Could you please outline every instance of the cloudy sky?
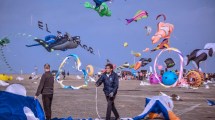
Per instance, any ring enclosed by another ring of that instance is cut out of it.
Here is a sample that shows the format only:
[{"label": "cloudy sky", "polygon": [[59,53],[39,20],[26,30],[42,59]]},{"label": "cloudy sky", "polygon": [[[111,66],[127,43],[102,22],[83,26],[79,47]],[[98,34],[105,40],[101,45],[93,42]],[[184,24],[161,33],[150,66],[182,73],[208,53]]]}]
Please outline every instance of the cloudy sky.
[{"label": "cloudy sky", "polygon": [[[161,13],[165,14],[167,18],[166,22],[174,24],[175,28],[170,40],[171,47],[178,48],[185,56],[197,48],[202,49],[206,43],[210,43],[215,42],[214,22],[215,20],[215,0],[125,0],[115,0],[111,3],[107,3],[112,13],[112,17],[100,17],[95,11],[84,8],[84,3],[86,0],[35,0],[0,0],[0,39],[7,35],[11,42],[11,43],[3,48],[7,61],[16,72],[20,72],[21,68],[26,73],[30,73],[34,71],[34,66],[38,66],[40,72],[42,72],[43,65],[46,63],[50,63],[53,69],[57,69],[62,60],[69,54],[77,54],[80,58],[82,62],[82,68],[89,64],[92,64],[96,70],[103,68],[107,58],[110,59],[113,64],[120,65],[125,62],[134,63],[134,58],[131,54],[131,50],[141,52],[143,58],[151,58],[154,60],[159,51],[151,53],[143,53],[142,50],[148,47],[152,49],[158,45],[156,44],[153,45],[150,39],[156,31],[156,25],[161,20],[156,20],[156,16]],[[35,44],[33,37],[29,37],[21,35],[16,35],[19,33],[34,36],[43,39],[49,33],[38,28],[37,23],[38,20],[48,24],[49,30],[55,35],[57,31],[67,32],[73,35],[77,35],[81,36],[81,42],[94,48],[95,56],[80,48],[68,50],[64,52],[60,51],[48,52],[41,46],[29,48],[25,47],[26,44]],[[132,18],[138,10],[146,10],[149,14],[148,18],[126,25],[125,18]],[[204,72],[215,72],[215,57],[211,57],[199,65]],[[173,58],[177,65],[173,69],[179,69],[179,56],[174,52],[164,52],[157,63],[164,66],[164,60],[169,57]],[[0,61],[0,73],[10,73],[1,56]],[[150,36],[146,36],[145,26],[151,26],[153,30]],[[72,71],[74,62],[71,60],[64,69]],[[189,64],[185,69],[194,69],[193,65]],[[147,69],[152,66],[154,61],[148,65],[143,69]],[[123,45],[124,42],[128,42],[128,47],[124,48]],[[93,0],[88,0],[89,2],[93,3]]]}]

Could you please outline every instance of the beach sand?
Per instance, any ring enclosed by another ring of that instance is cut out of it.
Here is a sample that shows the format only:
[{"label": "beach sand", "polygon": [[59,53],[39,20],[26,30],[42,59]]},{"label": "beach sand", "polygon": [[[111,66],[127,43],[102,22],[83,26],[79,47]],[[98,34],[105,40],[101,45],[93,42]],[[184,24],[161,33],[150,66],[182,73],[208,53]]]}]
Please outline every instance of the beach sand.
[{"label": "beach sand", "polygon": [[[214,95],[215,87],[211,84],[209,84],[210,88],[211,89],[207,89],[203,86],[198,89],[174,88],[165,88],[159,85],[140,86],[140,81],[136,80],[131,80],[127,81],[120,81],[120,84],[117,96],[115,102],[116,107],[121,117],[125,118],[126,117],[133,117],[139,114],[143,111],[145,103],[145,98],[154,96],[158,95],[160,91],[164,92],[168,95],[175,94],[179,95],[183,101],[174,101],[174,112],[180,116],[181,120],[215,120],[215,106],[208,106],[206,100],[206,99],[210,99],[215,100],[215,93]],[[96,111],[96,103],[95,99],[96,93],[96,89],[94,85],[95,83],[90,82],[88,88],[79,90],[62,89],[59,84],[55,81],[54,96],[52,106],[52,117],[65,118],[71,116],[74,118],[98,118]],[[23,81],[13,80],[9,82],[10,84],[14,83],[18,83],[23,85],[27,90],[27,96],[34,96],[38,86],[40,80],[30,80],[27,78],[31,75],[19,75],[25,78]],[[100,117],[105,117],[106,110],[107,104],[105,97],[102,90],[103,89],[103,85],[98,88],[98,109]],[[68,76],[63,84],[68,85],[78,86],[84,84],[83,79],[79,80],[74,76]],[[38,98],[42,106],[41,94]],[[6,87],[0,86],[0,90],[5,90]],[[197,106],[192,110],[193,106]],[[12,75],[16,78],[17,75]],[[190,109],[191,111],[185,112]]]}]

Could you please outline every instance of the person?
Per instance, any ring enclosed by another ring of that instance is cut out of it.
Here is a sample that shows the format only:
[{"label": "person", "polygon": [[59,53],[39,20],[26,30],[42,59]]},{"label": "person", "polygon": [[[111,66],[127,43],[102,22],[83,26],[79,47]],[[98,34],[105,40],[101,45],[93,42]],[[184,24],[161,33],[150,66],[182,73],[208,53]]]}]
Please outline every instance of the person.
[{"label": "person", "polygon": [[140,79],[138,80],[143,80],[143,75],[142,71],[140,71],[139,76]]},{"label": "person", "polygon": [[65,70],[61,73],[63,76],[63,80],[65,80],[66,75]]},{"label": "person", "polygon": [[42,75],[39,86],[38,87],[37,91],[35,95],[35,99],[37,99],[37,98],[41,93],[42,95],[43,107],[45,112],[46,118],[46,120],[51,120],[51,108],[53,96],[54,91],[53,87],[54,89],[54,78],[51,72],[50,71],[50,66],[49,64],[45,64],[44,67],[44,71],[46,72]]},{"label": "person", "polygon": [[104,72],[98,80],[95,85],[97,86],[95,87],[99,87],[103,82],[104,86],[103,90],[106,97],[107,102],[108,102],[106,114],[106,120],[110,120],[111,114],[111,112],[112,110],[115,116],[115,120],[119,119],[119,115],[115,107],[114,101],[117,94],[117,92],[119,84],[118,76],[113,70],[113,65],[109,63],[105,66],[106,72]]}]

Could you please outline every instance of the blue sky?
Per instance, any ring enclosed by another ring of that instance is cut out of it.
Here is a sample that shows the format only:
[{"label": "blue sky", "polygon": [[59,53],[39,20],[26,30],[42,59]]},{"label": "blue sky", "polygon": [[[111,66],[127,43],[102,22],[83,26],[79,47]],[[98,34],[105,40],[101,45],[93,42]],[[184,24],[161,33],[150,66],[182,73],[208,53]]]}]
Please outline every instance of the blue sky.
[{"label": "blue sky", "polygon": [[[170,46],[177,48],[185,55],[189,54],[193,50],[197,48],[203,48],[206,43],[215,42],[214,26],[215,16],[215,0],[126,0],[115,0],[111,3],[107,3],[112,12],[112,17],[100,17],[95,11],[84,8],[84,2],[87,1],[93,3],[93,0],[27,0],[1,0],[0,7],[0,38],[9,35],[8,37],[11,41],[11,43],[3,49],[8,62],[13,69],[18,72],[22,69],[24,73],[29,73],[33,72],[35,64],[41,73],[44,63],[50,63],[53,69],[57,69],[62,60],[69,54],[73,53],[78,55],[82,62],[82,68],[91,63],[97,70],[104,67],[105,61],[108,57],[113,63],[120,65],[126,62],[133,63],[135,58],[130,54],[131,50],[140,52],[147,47],[152,48],[156,47],[157,44],[153,45],[151,41],[151,37],[156,31],[156,26],[159,21],[155,20],[157,15],[161,13],[165,14],[167,18],[166,22],[174,24],[175,28],[170,40]],[[36,47],[28,48],[24,45],[35,43],[32,38],[15,34],[24,33],[43,39],[48,33],[39,29],[37,26],[38,19],[46,23],[47,23],[52,34],[56,34],[57,30],[70,33],[72,35],[80,35],[83,43],[94,48],[96,55],[92,55],[80,47],[76,49],[68,50],[64,52],[60,51],[55,51],[51,53],[47,52],[43,47]],[[148,18],[126,25],[125,18],[132,18],[138,10],[146,10],[149,14]],[[215,72],[215,62],[214,57],[210,57],[204,62],[200,64],[200,66],[204,72]],[[168,52],[161,55],[159,59],[159,64],[164,65],[163,61],[169,57],[173,58],[177,65],[173,69],[179,69],[179,58],[175,52]],[[142,53],[142,57],[155,59],[154,58],[160,52],[158,51],[151,53]],[[0,57],[0,73],[10,73]],[[151,26],[153,30],[150,36],[146,36],[146,31],[143,26]],[[73,60],[66,65],[64,69],[72,71]],[[192,64],[190,64],[184,68],[190,69],[194,68]],[[125,48],[123,46],[123,42],[128,42],[129,46]],[[154,61],[142,69],[148,69],[150,65],[152,66]],[[100,57],[98,54],[98,49],[100,52]]]}]

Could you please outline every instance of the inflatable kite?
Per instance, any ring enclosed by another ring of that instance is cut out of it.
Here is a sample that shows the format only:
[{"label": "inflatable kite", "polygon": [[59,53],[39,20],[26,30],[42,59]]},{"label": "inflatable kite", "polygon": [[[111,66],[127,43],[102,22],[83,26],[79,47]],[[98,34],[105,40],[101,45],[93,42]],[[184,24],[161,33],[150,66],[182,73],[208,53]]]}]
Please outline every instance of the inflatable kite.
[{"label": "inflatable kite", "polygon": [[94,69],[92,65],[87,65],[86,70],[86,71],[88,75],[88,76],[92,76],[94,73]]},{"label": "inflatable kite", "polygon": [[164,61],[165,63],[167,68],[170,68],[174,66],[175,64],[175,63],[172,58],[168,58]]},{"label": "inflatable kite", "polygon": [[152,33],[152,28],[149,26],[145,26],[146,31],[147,29],[147,35],[146,33],[147,36],[150,35],[151,31]]},{"label": "inflatable kite", "polygon": [[85,8],[93,9],[94,10],[98,12],[98,13],[101,17],[106,16],[111,16],[111,12],[108,7],[106,3],[103,3],[99,6],[97,8],[92,5],[88,2],[85,2],[84,7],[85,5]]},{"label": "inflatable kite", "polygon": [[158,76],[159,79],[156,78],[154,74],[151,74],[149,78],[150,83],[153,84],[159,84],[161,79],[163,78],[159,75]]},{"label": "inflatable kite", "polygon": [[141,67],[143,67],[150,63],[152,60],[151,58],[146,59],[148,58],[142,58],[137,62],[135,63],[134,68],[136,70],[137,70]]},{"label": "inflatable kite", "polygon": [[157,43],[161,38],[168,39],[169,39],[172,32],[173,32],[174,26],[174,25],[169,23],[159,22],[157,25],[157,31],[153,37],[151,39],[153,44]]},{"label": "inflatable kite", "polygon": [[127,23],[127,25],[134,21],[137,22],[139,20],[144,19],[142,18],[147,18],[148,16],[148,12],[147,11],[139,10],[135,15],[134,17],[130,19],[126,19]]},{"label": "inflatable kite", "polygon": [[137,61],[139,62],[136,62],[134,66],[134,70],[138,70],[141,66],[142,65],[142,61]]},{"label": "inflatable kite", "polygon": [[126,62],[122,65],[117,67],[116,69],[117,71],[127,68],[131,67],[130,66],[128,62]]},{"label": "inflatable kite", "polygon": [[0,39],[0,45],[3,46],[4,46],[10,43],[10,40],[6,37],[2,39]]},{"label": "inflatable kite", "polygon": [[0,74],[0,80],[5,81],[10,81],[14,79],[12,78],[14,77],[10,76],[4,74]]},{"label": "inflatable kite", "polygon": [[171,85],[175,84],[178,79],[178,75],[174,72],[170,71],[168,71],[164,72],[164,74],[162,76],[162,83],[165,85],[171,86]]},{"label": "inflatable kite", "polygon": [[154,119],[159,117],[163,117],[166,120],[180,120],[175,114],[172,110],[173,110],[174,104],[173,106],[173,102],[169,97],[165,96],[155,96],[151,98],[146,98],[146,102],[144,110],[141,114],[133,118],[133,120],[139,120],[144,119],[147,115],[149,118],[150,119]]},{"label": "inflatable kite", "polygon": [[[36,100],[32,97],[26,96],[26,91],[24,87],[24,86],[18,84],[14,84],[7,87],[6,91],[0,91],[0,109],[1,107],[0,114],[0,119],[3,120],[45,120],[45,116],[42,108],[38,100],[36,98]],[[24,93],[21,93],[21,89],[22,91]]]},{"label": "inflatable kite", "polygon": [[164,39],[157,47],[151,50],[151,52],[162,49],[169,48],[170,47],[169,44],[169,39]]},{"label": "inflatable kite", "polygon": [[204,48],[205,49],[196,49],[191,52],[189,56],[188,54],[185,58],[185,65],[187,65],[191,62],[189,61],[193,61],[194,64],[196,68],[199,68],[199,63],[204,61],[207,60],[208,56],[212,57],[215,52],[215,43],[207,43]]},{"label": "inflatable kite", "polygon": [[[61,40],[53,42],[54,41],[47,41],[40,39],[35,39],[36,43],[37,42],[45,48],[48,52],[53,52],[51,51],[57,50],[66,51],[68,49],[72,49],[77,48],[80,42],[80,38],[79,36],[75,36],[74,38],[73,36],[71,40],[70,40],[66,38],[62,38]],[[36,46],[35,44],[33,45],[25,45],[28,47]]]},{"label": "inflatable kite", "polygon": [[79,46],[83,48],[93,54],[94,54],[93,48],[91,47],[86,46],[88,45],[82,45],[81,43],[80,36],[76,36],[72,37],[67,33],[63,36],[61,33],[61,32],[58,31],[58,36],[53,35],[49,35],[45,37],[45,40],[39,39],[35,39],[36,42],[38,42],[38,44],[28,45],[25,46],[28,47],[32,47],[41,45],[49,52],[53,52],[51,51],[58,50],[65,51],[69,49],[74,49],[78,47]]},{"label": "inflatable kite", "polygon": [[164,22],[166,20],[166,16],[164,14],[159,14],[156,18],[157,21],[162,15]]},{"label": "inflatable kite", "polygon": [[0,80],[0,86],[8,86],[10,84],[4,81]]},{"label": "inflatable kite", "polygon": [[203,84],[204,78],[204,74],[201,72],[197,70],[193,70],[189,71],[186,75],[187,83],[192,87],[199,87]]}]

